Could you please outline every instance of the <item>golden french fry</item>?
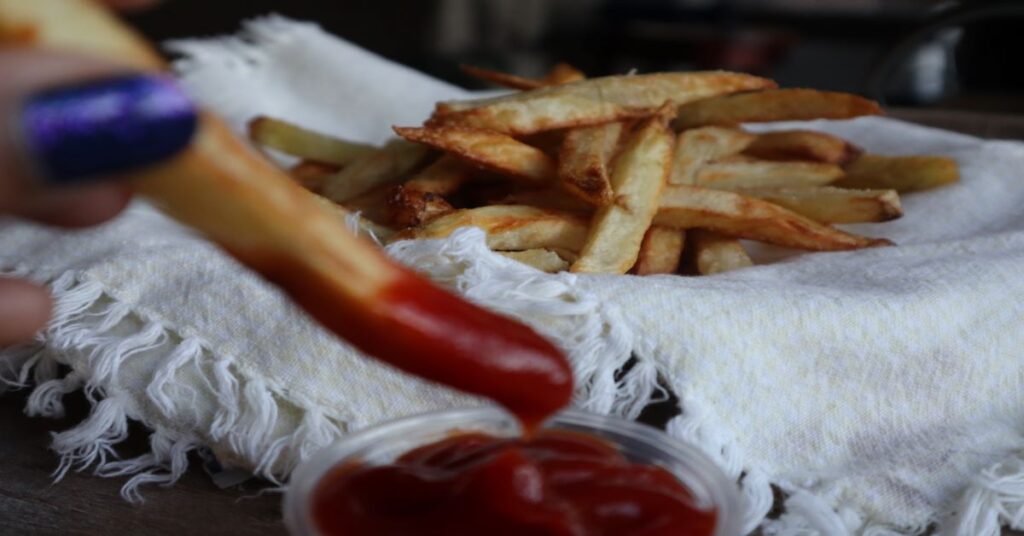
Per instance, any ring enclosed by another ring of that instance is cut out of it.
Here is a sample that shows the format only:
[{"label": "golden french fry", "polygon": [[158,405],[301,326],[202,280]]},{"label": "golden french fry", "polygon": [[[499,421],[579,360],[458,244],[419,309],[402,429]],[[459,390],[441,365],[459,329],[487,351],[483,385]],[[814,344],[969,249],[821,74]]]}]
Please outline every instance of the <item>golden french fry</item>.
[{"label": "golden french fry", "polygon": [[450,155],[444,155],[402,184],[406,189],[432,193],[440,195],[449,195],[455,192],[466,182],[479,172],[464,162]]},{"label": "golden french fry", "polygon": [[685,229],[706,228],[728,236],[751,239],[791,248],[820,251],[846,250],[887,245],[892,245],[888,240],[868,238],[847,233],[816,222],[777,205],[737,193],[694,186],[673,185],[665,188],[661,196],[659,209],[654,224]]},{"label": "golden french fry", "polygon": [[693,256],[696,271],[700,275],[712,275],[747,267],[753,266],[753,262],[743,247],[739,240],[703,229],[692,229],[687,232],[687,236]]},{"label": "golden french fry", "polygon": [[773,81],[745,74],[722,72],[696,72],[692,73],[665,73],[594,78],[557,86],[542,88],[495,98],[471,101],[440,103],[428,125],[455,125],[493,130],[514,135],[524,135],[547,130],[594,125],[651,115],[666,102],[683,103],[714,96],[775,86]]},{"label": "golden french fry", "polygon": [[876,102],[852,94],[820,91],[808,89],[769,89],[762,91],[718,96],[684,104],[679,109],[673,127],[678,130],[710,125],[736,125],[741,123],[820,119],[846,119],[866,115],[879,115],[883,112]]},{"label": "golden french fry", "polygon": [[572,264],[571,271],[582,273],[625,273],[636,263],[643,238],[658,208],[658,196],[665,185],[671,161],[674,136],[666,124],[670,118],[665,107],[659,114],[646,120],[629,138],[616,160],[611,179],[612,187],[616,197],[613,204],[599,208],[593,217],[590,232],[577,260]]},{"label": "golden french fry", "polygon": [[565,136],[558,164],[558,175],[564,189],[583,201],[595,206],[603,206],[612,202],[613,194],[609,179],[609,165],[616,152],[623,129],[623,124],[616,122],[590,127],[585,127],[572,130]]},{"label": "golden french fry", "polygon": [[578,252],[587,237],[587,224],[585,219],[571,214],[518,205],[494,205],[470,209],[462,209],[436,219],[421,227],[397,235],[396,239],[409,238],[434,239],[447,237],[458,228],[471,226],[483,229],[487,234],[487,245],[494,250],[512,251],[543,248],[562,248]]},{"label": "golden french fry", "polygon": [[801,186],[820,186],[834,182],[843,176],[843,169],[837,165],[814,162],[785,162],[759,161],[740,156],[726,158],[718,161],[707,163],[696,171],[696,185],[717,189],[774,188]]},{"label": "golden french fry", "polygon": [[558,63],[552,68],[544,79],[545,85],[560,85],[580,81],[586,79],[586,75],[581,71],[569,64],[565,63]]},{"label": "golden french fry", "polygon": [[864,154],[846,166],[846,175],[834,184],[838,187],[852,188],[894,189],[901,193],[930,189],[959,181],[959,170],[956,162],[952,158],[935,156],[887,156]]},{"label": "golden french fry", "polygon": [[682,253],[685,245],[686,232],[681,230],[669,227],[653,226],[648,229],[641,245],[639,255],[632,271],[637,275],[672,274],[678,270]]},{"label": "golden french fry", "polygon": [[568,194],[562,189],[551,188],[536,190],[522,190],[509,193],[498,198],[496,204],[507,204],[526,205],[551,210],[589,214],[593,212],[594,207]]},{"label": "golden french fry", "polygon": [[536,89],[541,87],[559,85],[585,79],[583,73],[567,64],[559,63],[551,70],[547,76],[541,79],[534,79],[522,77],[498,71],[467,65],[460,65],[460,69],[465,73],[475,78],[501,86],[513,89],[526,90]]},{"label": "golden french fry", "polygon": [[741,194],[761,199],[786,208],[821,223],[858,223],[881,222],[897,219],[903,215],[899,195],[895,190],[855,190],[826,186],[824,187],[803,187],[768,189],[738,190]]},{"label": "golden french fry", "polygon": [[424,146],[394,139],[383,148],[361,156],[337,173],[326,178],[321,189],[322,195],[337,203],[342,204],[378,186],[394,183],[410,172],[423,161],[429,152]]},{"label": "golden french fry", "polygon": [[249,137],[257,143],[306,160],[341,166],[348,165],[358,158],[378,150],[367,144],[351,142],[307,129],[283,120],[260,116],[248,122]]},{"label": "golden french fry", "polygon": [[458,66],[462,72],[477,79],[500,86],[512,89],[526,90],[535,89],[547,85],[543,80],[533,79],[518,76],[503,72],[483,68],[465,64]]},{"label": "golden french fry", "polygon": [[293,178],[306,189],[316,193],[320,192],[327,177],[340,171],[338,166],[311,161],[300,161],[290,169],[288,173]]},{"label": "golden french fry", "polygon": [[498,253],[504,256],[530,266],[544,272],[551,273],[555,273],[569,269],[569,263],[561,257],[556,252],[546,249],[531,249],[522,251],[498,251]]},{"label": "golden french fry", "polygon": [[395,230],[383,225],[379,224],[364,217],[360,214],[353,213],[325,198],[319,196],[315,197],[322,206],[326,207],[331,211],[347,226],[351,225],[351,218],[355,217],[356,229],[353,229],[357,234],[365,238],[368,238],[378,243],[383,243],[387,241],[395,234]]},{"label": "golden french fry", "polygon": [[674,151],[672,167],[669,177],[669,184],[691,185],[696,183],[697,171],[708,162],[738,153],[743,150],[755,139],[754,135],[738,129],[727,127],[703,127],[685,131],[679,134]]},{"label": "golden french fry", "polygon": [[421,225],[455,210],[442,196],[434,193],[409,188],[405,185],[398,185],[389,200],[389,206],[391,210],[390,220],[398,227],[409,227]]},{"label": "golden french fry", "polygon": [[394,194],[394,186],[390,184],[386,184],[375,187],[367,192],[345,202],[340,204],[347,210],[351,212],[358,212],[362,216],[379,223],[383,223],[392,224],[392,219],[393,211],[389,205],[390,200]]},{"label": "golden french fry", "polygon": [[786,161],[793,160],[802,160],[843,165],[854,159],[863,152],[860,148],[836,136],[817,131],[794,130],[763,133],[757,136],[742,152],[747,155],[766,160]]},{"label": "golden french fry", "polygon": [[547,183],[555,177],[555,163],[543,151],[503,134],[484,130],[456,127],[434,127],[416,128],[394,127],[395,132],[407,140],[437,148],[477,165],[504,175],[536,183]]},{"label": "golden french fry", "polygon": [[23,46],[33,46],[64,51],[70,51],[102,58],[114,63],[151,71],[163,71],[166,67],[164,60],[146,41],[133,30],[119,23],[92,0],[69,0],[58,2],[35,0],[0,0],[0,42]]}]

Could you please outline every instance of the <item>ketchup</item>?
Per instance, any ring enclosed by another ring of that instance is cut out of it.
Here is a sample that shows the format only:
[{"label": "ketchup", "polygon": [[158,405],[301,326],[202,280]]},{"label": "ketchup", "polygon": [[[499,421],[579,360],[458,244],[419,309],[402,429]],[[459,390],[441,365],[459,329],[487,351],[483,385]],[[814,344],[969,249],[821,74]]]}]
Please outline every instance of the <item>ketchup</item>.
[{"label": "ketchup", "polygon": [[337,536],[710,536],[716,524],[716,513],[695,508],[688,490],[670,473],[659,466],[632,464],[614,447],[595,437],[564,431],[542,430],[527,438],[500,438],[478,433],[462,433],[410,451],[389,465],[375,466],[352,463],[339,466],[323,478],[313,493],[312,515],[319,534]]}]

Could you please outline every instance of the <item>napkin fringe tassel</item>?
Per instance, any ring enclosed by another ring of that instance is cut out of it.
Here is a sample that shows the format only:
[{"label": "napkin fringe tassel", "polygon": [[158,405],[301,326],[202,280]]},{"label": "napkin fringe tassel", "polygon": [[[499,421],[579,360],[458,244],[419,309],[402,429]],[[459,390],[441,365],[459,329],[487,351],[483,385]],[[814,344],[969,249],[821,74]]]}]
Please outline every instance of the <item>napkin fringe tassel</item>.
[{"label": "napkin fringe tassel", "polygon": [[[99,282],[80,279],[71,272],[49,281],[21,267],[0,270],[2,275],[28,278],[49,286],[54,299],[54,317],[45,331],[32,343],[0,349],[0,392],[35,385],[24,409],[29,416],[59,418],[65,415],[63,396],[81,389],[92,407],[89,416],[73,428],[53,434],[51,447],[61,459],[53,475],[58,482],[70,471],[92,470],[95,475],[106,477],[130,477],[121,489],[122,498],[133,503],[144,502],[139,488],[150,483],[169,487],[187,471],[189,453],[203,445],[226,445],[218,455],[223,460],[248,460],[254,463],[253,473],[280,485],[280,478],[291,473],[296,463],[341,435],[345,426],[314,407],[299,407],[294,400],[283,401],[265,381],[243,375],[232,358],[214,357],[198,339],[180,337],[175,331],[158,322],[143,320],[131,307],[108,296]],[[114,448],[128,437],[130,420],[143,421],[151,430],[148,453],[122,460]],[[151,366],[146,385],[136,387],[119,384],[121,367],[134,358],[131,366]],[[204,418],[210,425],[203,438],[170,423]],[[197,415],[196,396],[214,397],[217,409],[212,415]],[[204,393],[196,393],[178,374],[198,374]],[[73,360],[82,369],[68,369],[66,356],[76,352],[85,359]],[[298,415],[298,422],[281,422],[282,414]],[[278,429],[292,430],[283,435]]]}]

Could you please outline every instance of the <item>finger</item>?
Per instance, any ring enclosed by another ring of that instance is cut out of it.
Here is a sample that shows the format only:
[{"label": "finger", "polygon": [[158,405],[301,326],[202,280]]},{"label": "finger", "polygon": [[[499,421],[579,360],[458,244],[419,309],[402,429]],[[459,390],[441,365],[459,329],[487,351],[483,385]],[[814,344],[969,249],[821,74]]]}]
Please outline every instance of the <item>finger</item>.
[{"label": "finger", "polygon": [[171,81],[163,77],[128,74],[112,66],[83,58],[38,51],[17,50],[0,52],[0,104],[0,117],[11,117],[9,132],[0,133],[0,210],[12,210],[33,194],[57,188],[95,183],[113,176],[123,175],[171,157],[186,147],[196,128],[195,107]]},{"label": "finger", "polygon": [[52,306],[52,301],[49,294],[44,289],[25,281],[0,276],[0,347],[11,345],[29,340],[44,327],[50,317]]},{"label": "finger", "polygon": [[131,192],[126,186],[114,183],[101,184],[56,190],[40,195],[27,197],[21,205],[12,211],[15,215],[52,225],[63,227],[83,227],[95,225],[113,218],[127,206],[131,197]]}]

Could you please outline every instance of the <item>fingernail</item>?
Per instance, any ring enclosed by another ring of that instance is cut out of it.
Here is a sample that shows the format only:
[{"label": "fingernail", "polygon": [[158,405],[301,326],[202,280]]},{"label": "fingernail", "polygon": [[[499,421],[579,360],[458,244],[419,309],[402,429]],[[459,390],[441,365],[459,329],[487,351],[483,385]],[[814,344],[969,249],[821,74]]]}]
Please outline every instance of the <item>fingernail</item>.
[{"label": "fingernail", "polygon": [[50,89],[31,96],[21,109],[20,124],[26,151],[42,180],[54,185],[78,183],[105,176],[137,170],[175,155],[187,146],[197,128],[197,111],[190,99],[168,77],[132,75],[91,82],[75,86]]}]

